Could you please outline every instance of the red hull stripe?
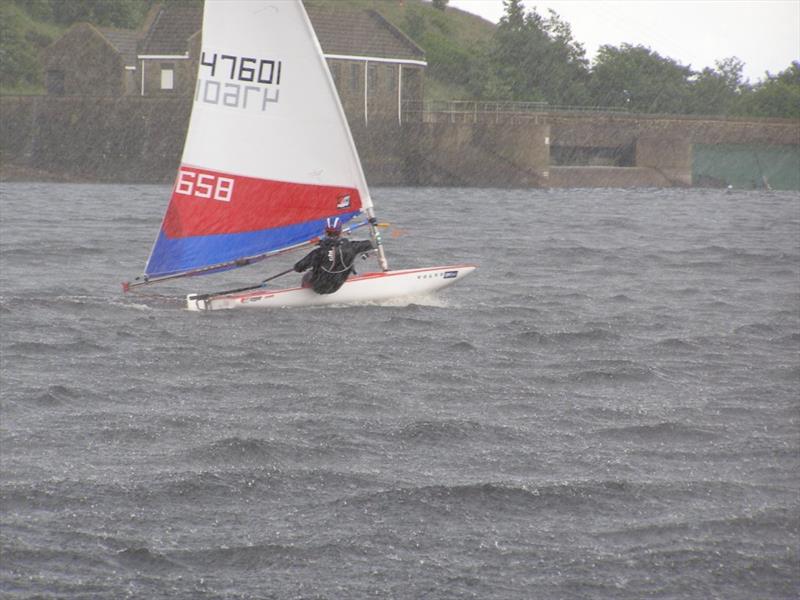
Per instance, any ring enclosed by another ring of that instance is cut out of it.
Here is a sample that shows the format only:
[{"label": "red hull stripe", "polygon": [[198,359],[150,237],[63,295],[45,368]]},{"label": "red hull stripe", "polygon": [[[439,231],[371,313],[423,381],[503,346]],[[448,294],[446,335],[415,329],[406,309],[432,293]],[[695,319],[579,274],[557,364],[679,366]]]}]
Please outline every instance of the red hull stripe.
[{"label": "red hull stripe", "polygon": [[176,238],[250,232],[287,226],[361,210],[361,201],[357,188],[293,183],[255,178],[218,172],[184,165],[179,171],[162,227],[162,233],[168,238]]}]

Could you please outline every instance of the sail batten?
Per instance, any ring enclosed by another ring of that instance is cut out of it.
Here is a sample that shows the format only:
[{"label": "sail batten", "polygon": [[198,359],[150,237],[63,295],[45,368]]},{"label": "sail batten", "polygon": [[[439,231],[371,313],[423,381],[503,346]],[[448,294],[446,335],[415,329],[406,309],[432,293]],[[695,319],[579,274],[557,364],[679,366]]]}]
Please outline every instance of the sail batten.
[{"label": "sail batten", "polygon": [[364,211],[371,215],[372,204],[360,161],[334,85],[307,14],[299,0],[205,0],[202,41],[192,112],[181,162],[165,216],[144,272],[149,278],[213,271],[216,265],[236,265],[241,258],[266,255],[302,243],[319,235],[327,218],[336,216],[345,223]]}]

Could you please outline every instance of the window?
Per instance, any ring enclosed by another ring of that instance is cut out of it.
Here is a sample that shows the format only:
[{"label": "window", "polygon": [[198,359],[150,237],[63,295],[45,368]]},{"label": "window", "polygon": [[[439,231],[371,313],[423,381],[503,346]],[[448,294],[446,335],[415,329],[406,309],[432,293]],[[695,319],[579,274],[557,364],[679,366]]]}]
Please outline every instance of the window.
[{"label": "window", "polygon": [[161,63],[161,84],[160,89],[165,90],[174,90],[174,65],[171,63]]},{"label": "window", "polygon": [[47,70],[45,77],[45,84],[48,95],[65,95],[65,75],[64,71],[58,70]]},{"label": "window", "polygon": [[378,87],[378,83],[379,75],[380,71],[377,64],[371,63],[368,68],[368,76],[369,92],[372,94],[376,93]]}]

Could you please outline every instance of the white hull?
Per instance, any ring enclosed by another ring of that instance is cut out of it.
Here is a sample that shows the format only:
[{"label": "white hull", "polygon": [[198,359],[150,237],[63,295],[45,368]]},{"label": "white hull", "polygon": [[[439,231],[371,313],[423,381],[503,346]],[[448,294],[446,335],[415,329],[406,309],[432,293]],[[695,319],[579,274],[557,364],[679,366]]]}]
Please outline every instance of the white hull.
[{"label": "white hull", "polygon": [[243,308],[268,308],[355,304],[426,295],[447,287],[471,273],[477,267],[465,264],[415,269],[411,269],[362,274],[350,277],[338,291],[332,294],[320,295],[307,288],[298,287],[276,290],[261,289],[244,293],[219,296],[197,301],[197,294],[187,295],[187,308],[191,311],[213,310]]}]

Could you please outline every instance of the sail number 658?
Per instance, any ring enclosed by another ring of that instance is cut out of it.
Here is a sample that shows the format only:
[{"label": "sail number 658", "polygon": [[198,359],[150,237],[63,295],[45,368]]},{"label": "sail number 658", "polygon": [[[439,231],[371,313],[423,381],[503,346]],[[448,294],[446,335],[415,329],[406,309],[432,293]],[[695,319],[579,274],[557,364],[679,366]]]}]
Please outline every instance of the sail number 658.
[{"label": "sail number 658", "polygon": [[175,193],[205,199],[211,199],[224,202],[230,202],[234,186],[234,180],[230,178],[204,173],[198,173],[191,171],[180,169],[176,185]]}]

